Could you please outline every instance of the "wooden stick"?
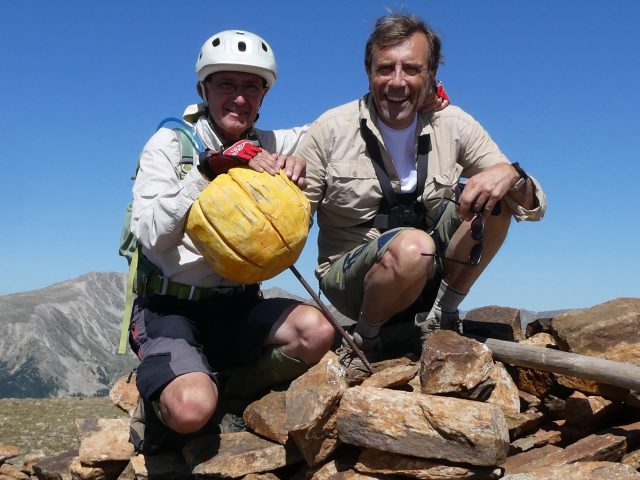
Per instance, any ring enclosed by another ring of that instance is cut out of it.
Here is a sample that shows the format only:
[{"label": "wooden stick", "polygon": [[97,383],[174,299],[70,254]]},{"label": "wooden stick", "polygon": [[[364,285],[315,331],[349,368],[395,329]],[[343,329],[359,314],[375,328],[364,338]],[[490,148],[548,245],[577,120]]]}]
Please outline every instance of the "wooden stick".
[{"label": "wooden stick", "polygon": [[363,363],[369,374],[373,374],[374,370],[359,347],[355,343],[352,338],[343,328],[306,281],[296,267],[292,265],[290,269],[321,309],[324,314],[347,342]]},{"label": "wooden stick", "polygon": [[640,367],[629,363],[625,363],[594,357],[535,346],[483,337],[478,337],[471,335],[465,335],[481,342],[491,349],[494,359],[513,365],[576,377],[583,379],[596,381],[605,384],[640,392]]}]

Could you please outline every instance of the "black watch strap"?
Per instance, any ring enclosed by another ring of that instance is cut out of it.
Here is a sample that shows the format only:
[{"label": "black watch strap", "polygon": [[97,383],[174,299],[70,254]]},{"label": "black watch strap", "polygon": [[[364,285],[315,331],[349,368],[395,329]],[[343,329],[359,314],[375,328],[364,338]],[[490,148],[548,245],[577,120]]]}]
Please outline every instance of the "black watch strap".
[{"label": "black watch strap", "polygon": [[525,180],[529,178],[528,174],[524,171],[524,169],[520,166],[518,162],[515,162],[511,164],[515,169],[517,171],[521,178],[525,179]]},{"label": "black watch strap", "polygon": [[510,190],[511,191],[518,191],[522,189],[529,178],[528,174],[521,167],[517,161],[511,164],[518,173],[520,177]]}]

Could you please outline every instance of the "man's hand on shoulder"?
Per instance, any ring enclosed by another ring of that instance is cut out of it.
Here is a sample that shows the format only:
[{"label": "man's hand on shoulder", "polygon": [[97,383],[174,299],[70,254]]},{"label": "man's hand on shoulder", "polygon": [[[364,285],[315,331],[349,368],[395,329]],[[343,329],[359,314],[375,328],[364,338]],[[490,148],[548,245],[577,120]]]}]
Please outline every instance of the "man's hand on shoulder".
[{"label": "man's hand on shoulder", "polygon": [[420,110],[423,112],[433,112],[440,111],[444,109],[450,105],[450,99],[448,95],[443,86],[442,82],[437,81],[433,91],[428,94]]}]

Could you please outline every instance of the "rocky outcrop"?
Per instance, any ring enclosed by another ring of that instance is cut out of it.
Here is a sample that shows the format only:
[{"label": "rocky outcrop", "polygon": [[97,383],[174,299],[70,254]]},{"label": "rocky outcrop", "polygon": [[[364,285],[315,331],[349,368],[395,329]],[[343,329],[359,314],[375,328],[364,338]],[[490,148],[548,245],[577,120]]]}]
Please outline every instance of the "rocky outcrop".
[{"label": "rocky outcrop", "polygon": [[[351,384],[333,352],[282,391],[275,391],[253,402],[244,412],[248,431],[199,437],[179,451],[148,457],[134,454],[128,440],[127,422],[120,419],[78,419],[79,449],[19,467],[10,463],[19,452],[10,446],[0,444],[0,479],[33,478],[129,479],[200,478],[287,479],[494,479],[529,480],[552,479],[640,479],[640,408],[634,404],[631,391],[622,396],[619,387],[611,397],[603,384],[598,395],[586,390],[568,388],[559,375],[549,373],[543,388],[534,387],[520,375],[520,369],[495,361],[483,343],[449,332],[436,332],[425,342],[421,358],[400,358],[374,364],[376,374]],[[590,340],[590,352],[598,351],[603,358],[632,361],[640,347],[640,338],[628,334],[618,339],[629,356],[622,357],[613,340],[618,324],[604,325],[602,306],[570,314],[569,321],[562,314],[552,320],[553,338],[527,339],[530,345],[584,348],[585,341],[578,340],[574,333],[581,317],[593,327],[595,315],[599,315],[599,333],[607,347],[598,349],[595,340]],[[621,322],[635,322],[636,331],[640,331],[640,305],[633,299],[622,299],[606,304],[606,315]],[[123,379],[112,388],[111,399],[129,413],[137,398],[134,383]],[[504,318],[518,318],[510,308]]]}]

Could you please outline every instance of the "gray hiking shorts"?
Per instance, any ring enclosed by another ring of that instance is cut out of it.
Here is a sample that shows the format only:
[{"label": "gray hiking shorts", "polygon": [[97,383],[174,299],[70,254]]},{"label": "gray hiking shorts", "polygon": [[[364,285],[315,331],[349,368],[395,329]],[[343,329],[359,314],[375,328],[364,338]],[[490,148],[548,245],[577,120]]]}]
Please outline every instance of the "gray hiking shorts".
[{"label": "gray hiking shorts", "polygon": [[214,297],[197,302],[178,299],[170,296],[154,295],[138,298],[134,303],[129,338],[131,347],[140,360],[137,372],[137,387],[144,400],[154,400],[164,386],[177,377],[186,373],[201,372],[208,374],[216,382],[217,373],[228,369],[240,367],[254,363],[260,355],[266,338],[275,323],[287,312],[300,302],[292,299],[282,298],[263,299],[256,286],[239,295]]},{"label": "gray hiking shorts", "polygon": [[[347,252],[332,263],[330,269],[320,280],[320,288],[332,305],[344,315],[354,320],[358,319],[364,292],[364,278],[368,271],[380,260],[390,244],[402,231],[414,229],[410,227],[401,227],[386,231],[377,238],[359,246]],[[431,234],[436,244],[437,251],[442,252],[446,251],[449,241],[462,222],[455,210],[454,203],[448,203]],[[438,257],[433,257],[435,265],[434,273],[428,281],[422,295],[406,312],[407,319],[413,319],[415,313],[430,310],[444,272],[443,261]]]}]

